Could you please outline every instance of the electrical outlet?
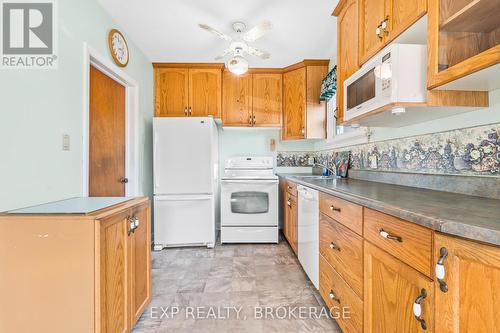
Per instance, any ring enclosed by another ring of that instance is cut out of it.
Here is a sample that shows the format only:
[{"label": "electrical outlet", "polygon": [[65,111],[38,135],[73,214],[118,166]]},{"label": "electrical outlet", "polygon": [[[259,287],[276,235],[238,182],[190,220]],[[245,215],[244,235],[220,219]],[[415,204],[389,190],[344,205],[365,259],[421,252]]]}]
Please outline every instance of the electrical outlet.
[{"label": "electrical outlet", "polygon": [[69,151],[70,149],[70,136],[67,134],[63,134],[62,141],[62,150],[65,151]]}]

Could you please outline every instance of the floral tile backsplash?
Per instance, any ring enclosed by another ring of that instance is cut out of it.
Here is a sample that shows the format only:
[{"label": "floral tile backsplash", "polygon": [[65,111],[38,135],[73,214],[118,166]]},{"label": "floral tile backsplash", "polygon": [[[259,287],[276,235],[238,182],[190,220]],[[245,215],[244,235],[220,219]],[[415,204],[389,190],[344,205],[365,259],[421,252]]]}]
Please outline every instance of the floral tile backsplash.
[{"label": "floral tile backsplash", "polygon": [[[342,149],[351,152],[350,168],[360,170],[372,170],[417,173],[493,176],[500,177],[500,124],[484,126],[413,137],[365,144]],[[307,166],[307,159],[311,156],[316,157],[317,162],[332,165],[332,160],[337,154],[333,151],[328,150],[317,152],[296,152],[278,153],[277,166]]]}]

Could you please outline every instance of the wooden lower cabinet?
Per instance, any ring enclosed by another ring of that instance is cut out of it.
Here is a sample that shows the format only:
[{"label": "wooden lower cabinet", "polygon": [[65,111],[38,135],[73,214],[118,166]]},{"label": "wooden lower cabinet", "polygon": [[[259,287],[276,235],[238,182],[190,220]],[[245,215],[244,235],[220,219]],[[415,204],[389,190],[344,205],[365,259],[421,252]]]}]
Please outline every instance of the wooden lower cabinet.
[{"label": "wooden lower cabinet", "polygon": [[358,296],[334,269],[328,263],[324,257],[320,254],[319,259],[319,273],[320,293],[330,311],[330,315],[336,320],[344,333],[359,332],[363,332],[363,302]]},{"label": "wooden lower cabinet", "polygon": [[284,215],[284,221],[283,232],[292,249],[297,256],[298,252],[298,212],[297,197],[287,193],[285,199],[286,197],[284,204],[285,208]]},{"label": "wooden lower cabinet", "polygon": [[132,211],[132,216],[136,216],[139,221],[139,225],[130,236],[129,247],[129,275],[130,279],[129,288],[129,292],[130,298],[129,302],[131,309],[131,318],[130,326],[133,327],[138,320],[148,304],[151,297],[151,235],[149,219],[150,213],[149,205],[143,205],[136,208]]},{"label": "wooden lower cabinet", "polygon": [[[391,255],[368,242],[364,241],[364,248],[364,332],[390,333],[433,332],[434,314],[434,284],[430,279]],[[422,326],[422,323],[418,321],[413,312],[414,303],[423,292],[426,296],[420,301],[421,311],[420,319],[425,321],[425,330]]]},{"label": "wooden lower cabinet", "polygon": [[[89,213],[55,214],[0,214],[0,266],[10,268],[0,274],[0,332],[29,333],[33,332],[48,333],[126,333],[130,332],[151,299],[151,241],[149,200],[145,198],[136,198]],[[24,310],[27,306],[36,310],[28,321]]]},{"label": "wooden lower cabinet", "polygon": [[129,215],[127,210],[100,221],[100,225],[99,238],[100,242],[99,251],[99,275],[95,279],[99,278],[98,292],[97,296],[100,301],[97,306],[101,308],[97,311],[96,332],[127,332],[131,321],[129,317],[130,313],[128,308],[129,304],[127,299],[128,289],[128,264],[127,260],[128,244],[128,221]]},{"label": "wooden lower cabinet", "polygon": [[435,264],[441,263],[444,269],[444,277],[441,278],[441,283],[435,276],[435,331],[441,333],[455,332],[484,333],[500,332],[500,246],[486,245],[471,241],[465,240],[436,233],[435,238],[434,256]]}]

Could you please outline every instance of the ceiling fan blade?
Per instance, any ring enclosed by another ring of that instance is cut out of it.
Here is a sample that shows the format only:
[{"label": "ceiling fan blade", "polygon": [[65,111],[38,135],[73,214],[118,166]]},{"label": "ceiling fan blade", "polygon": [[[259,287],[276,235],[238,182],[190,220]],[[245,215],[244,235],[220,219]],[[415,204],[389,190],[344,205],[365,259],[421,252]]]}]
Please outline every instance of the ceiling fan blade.
[{"label": "ceiling fan blade", "polygon": [[268,21],[264,21],[259,24],[245,33],[243,34],[242,38],[247,42],[253,42],[260,38],[270,31],[272,27],[272,23]]},{"label": "ceiling fan blade", "polygon": [[199,27],[217,36],[218,38],[223,39],[227,41],[232,41],[232,38],[229,36],[209,26],[205,24],[199,24]]},{"label": "ceiling fan blade", "polygon": [[228,54],[232,52],[233,51],[229,48],[227,49],[225,49],[222,54],[214,58],[214,60],[221,60],[225,58]]},{"label": "ceiling fan blade", "polygon": [[270,57],[270,53],[267,52],[256,48],[252,47],[249,46],[247,49],[247,53],[251,55],[259,57],[262,59],[269,59]]}]

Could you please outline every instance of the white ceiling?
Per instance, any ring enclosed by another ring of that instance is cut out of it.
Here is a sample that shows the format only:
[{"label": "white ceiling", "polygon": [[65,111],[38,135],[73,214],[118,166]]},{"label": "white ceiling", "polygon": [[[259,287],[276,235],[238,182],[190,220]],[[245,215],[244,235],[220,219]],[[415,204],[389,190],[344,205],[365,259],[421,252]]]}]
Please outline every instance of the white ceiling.
[{"label": "white ceiling", "polygon": [[270,20],[273,25],[272,31],[251,45],[271,53],[271,58],[265,61],[248,55],[250,67],[283,67],[305,59],[329,59],[336,53],[336,19],[330,15],[339,0],[142,0],[98,0],[122,28],[125,36],[136,44],[152,62],[215,62],[214,58],[227,48],[228,43],[198,28],[198,23],[205,23],[222,32],[233,35],[231,23],[238,20],[243,21],[250,28],[264,20]]}]

